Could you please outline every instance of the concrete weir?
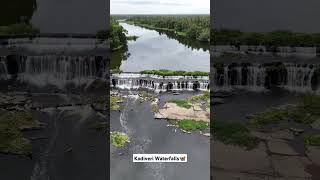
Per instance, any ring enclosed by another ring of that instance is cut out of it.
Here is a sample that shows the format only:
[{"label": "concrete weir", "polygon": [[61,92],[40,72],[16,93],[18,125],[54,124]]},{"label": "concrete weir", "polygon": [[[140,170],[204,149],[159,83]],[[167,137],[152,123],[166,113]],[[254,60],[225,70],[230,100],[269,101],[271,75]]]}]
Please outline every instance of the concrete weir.
[{"label": "concrete weir", "polygon": [[123,89],[136,89],[143,88],[153,90],[159,92],[164,92],[169,90],[184,91],[195,91],[193,90],[208,91],[209,89],[210,81],[208,76],[163,76],[148,74],[132,73],[128,73],[112,74],[110,78],[112,87]]}]

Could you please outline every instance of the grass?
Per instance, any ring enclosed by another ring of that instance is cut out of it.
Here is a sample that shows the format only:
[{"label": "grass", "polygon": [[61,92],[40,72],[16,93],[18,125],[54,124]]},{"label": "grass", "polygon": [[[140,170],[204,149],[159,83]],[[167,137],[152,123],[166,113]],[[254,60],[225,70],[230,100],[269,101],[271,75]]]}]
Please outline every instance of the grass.
[{"label": "grass", "polygon": [[210,108],[210,92],[208,91],[204,92],[203,94],[199,95],[193,96],[190,98],[189,99],[190,103],[200,102],[204,102],[205,103],[205,107],[208,108]]},{"label": "grass", "polygon": [[192,107],[192,106],[188,100],[177,99],[173,99],[175,100],[171,100],[167,102],[173,103],[180,107],[188,109]]},{"label": "grass", "polygon": [[239,146],[244,147],[248,150],[252,149],[256,147],[258,143],[257,139],[251,135],[249,130],[244,124],[240,123],[232,122],[228,122],[214,121],[212,128],[214,137],[215,137],[220,141],[226,144],[238,145]]},{"label": "grass", "polygon": [[114,147],[119,148],[123,147],[126,142],[128,142],[129,138],[126,134],[123,134],[119,132],[114,132],[112,133],[111,133],[110,137],[111,143]]},{"label": "grass", "polygon": [[320,146],[320,134],[314,134],[312,135],[307,135],[304,137],[304,141],[306,146]]},{"label": "grass", "polygon": [[110,107],[111,111],[116,111],[121,109],[121,106],[118,104],[122,103],[122,101],[121,97],[115,96],[110,96]]},{"label": "grass", "polygon": [[28,139],[24,138],[22,132],[19,130],[23,127],[39,127],[39,122],[34,120],[31,113],[27,112],[13,112],[3,111],[5,112],[0,112],[0,152],[7,153],[17,154],[28,155],[26,154],[31,154],[32,151],[32,147],[31,143]]},{"label": "grass", "polygon": [[152,104],[151,109],[153,113],[155,113],[159,112],[159,108],[157,104]]},{"label": "grass", "polygon": [[249,124],[253,126],[254,127],[262,127],[266,125],[275,124],[279,124],[289,119],[302,124],[311,124],[317,120],[320,119],[320,96],[309,94],[304,96],[303,96],[300,102],[295,106],[289,106],[282,108],[271,108],[264,112],[258,113],[253,116],[249,119]]},{"label": "grass", "polygon": [[176,71],[161,69],[163,70],[148,70],[142,71],[139,73],[144,74],[150,74],[162,76],[209,76],[209,73],[207,72],[193,71],[195,72],[180,71]]},{"label": "grass", "polygon": [[259,113],[252,116],[249,121],[249,124],[254,127],[258,127],[257,128],[265,126],[265,125],[278,124],[284,120],[287,114],[287,111],[284,109],[279,109],[273,108],[263,112]]},{"label": "grass", "polygon": [[176,124],[182,129],[188,131],[192,131],[203,130],[209,127],[208,123],[203,121],[199,121],[188,119],[184,119],[182,120],[178,120]]},{"label": "grass", "polygon": [[154,100],[155,99],[155,95],[153,95],[153,94],[146,91],[140,91],[139,95],[142,99],[143,98],[150,100]]}]

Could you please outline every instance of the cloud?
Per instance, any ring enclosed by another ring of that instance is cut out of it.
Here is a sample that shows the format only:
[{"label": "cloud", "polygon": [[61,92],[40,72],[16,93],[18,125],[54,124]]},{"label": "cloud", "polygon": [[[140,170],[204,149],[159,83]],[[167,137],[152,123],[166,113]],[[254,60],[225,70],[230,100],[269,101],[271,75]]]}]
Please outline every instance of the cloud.
[{"label": "cloud", "polygon": [[185,6],[189,4],[184,3],[168,2],[156,1],[140,0],[135,1],[131,0],[119,0],[121,1],[117,0],[119,1],[114,1],[114,3],[120,4],[137,5],[160,5],[177,6]]},{"label": "cloud", "polygon": [[110,5],[111,3],[111,14],[210,14],[210,0],[174,0],[111,0]]}]

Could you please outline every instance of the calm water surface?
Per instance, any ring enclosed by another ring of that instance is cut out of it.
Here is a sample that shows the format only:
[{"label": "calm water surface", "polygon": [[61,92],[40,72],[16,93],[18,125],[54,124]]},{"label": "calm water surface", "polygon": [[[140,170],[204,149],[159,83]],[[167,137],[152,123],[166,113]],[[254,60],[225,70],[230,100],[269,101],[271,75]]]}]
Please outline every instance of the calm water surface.
[{"label": "calm water surface", "polygon": [[144,70],[165,69],[174,70],[197,71],[204,71],[209,72],[210,58],[209,51],[205,50],[202,48],[193,48],[190,46],[185,45],[181,43],[177,40],[170,38],[166,35],[162,33],[144,28],[124,23],[119,23],[128,31],[128,35],[135,35],[140,37],[135,41],[129,41],[128,46],[128,51],[131,55],[125,60],[118,59],[120,66],[120,70],[127,72],[138,72]]}]

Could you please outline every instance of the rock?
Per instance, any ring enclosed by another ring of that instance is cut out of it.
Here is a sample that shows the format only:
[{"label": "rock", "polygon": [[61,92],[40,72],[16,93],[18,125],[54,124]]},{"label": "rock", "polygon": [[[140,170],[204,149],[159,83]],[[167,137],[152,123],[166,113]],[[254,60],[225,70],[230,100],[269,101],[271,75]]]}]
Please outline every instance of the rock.
[{"label": "rock", "polygon": [[304,129],[300,129],[291,127],[290,130],[295,134],[293,135],[297,135],[296,136],[304,132]]},{"label": "rock", "polygon": [[300,153],[299,153],[293,149],[294,148],[290,146],[287,141],[281,140],[271,140],[267,142],[268,148],[271,153],[285,155],[293,156],[294,155],[300,155]]},{"label": "rock", "polygon": [[210,133],[204,133],[201,135],[208,137],[210,137]]},{"label": "rock", "polygon": [[271,158],[272,163],[275,170],[279,175],[284,177],[285,179],[304,178],[310,178],[312,177],[309,173],[305,171],[305,167],[311,163],[306,157],[300,156],[286,156],[276,155],[272,155]]},{"label": "rock", "polygon": [[276,139],[280,139],[293,140],[294,138],[293,134],[288,130],[281,130],[283,131],[279,131],[273,132],[271,133],[271,137]]},{"label": "rock", "polygon": [[197,107],[194,109],[195,108],[190,108],[188,109],[177,106],[175,103],[166,103],[162,109],[159,109],[159,112],[154,116],[158,119],[175,119],[179,120],[184,119],[191,119],[195,120],[208,122],[210,121],[209,114],[208,112]]},{"label": "rock", "polygon": [[74,150],[71,148],[69,148],[65,151],[68,152],[72,152]]},{"label": "rock", "polygon": [[315,164],[320,165],[320,147],[313,146],[309,146],[307,152],[306,150],[306,154],[311,161]]},{"label": "rock", "polygon": [[320,130],[320,120],[316,120],[315,122],[311,124],[311,127],[316,130]]},{"label": "rock", "polygon": [[166,119],[165,116],[158,112],[156,114],[155,112],[154,118],[157,119]]},{"label": "rock", "polygon": [[272,139],[270,135],[270,134],[257,131],[253,131],[252,130],[251,135],[259,139],[264,140],[271,140]]},{"label": "rock", "polygon": [[[214,155],[211,160],[214,167],[219,169],[223,169],[229,172],[246,172],[249,174],[258,174],[273,175],[273,170],[270,161],[266,152],[266,147],[264,143],[260,143],[257,148],[253,149],[249,151],[245,149],[238,146],[230,145],[223,144],[222,142],[213,139],[213,143],[212,148]],[[242,179],[245,180],[250,180],[248,179]]]},{"label": "rock", "polygon": [[202,111],[202,108],[198,105],[193,105],[193,110],[196,111]]}]

